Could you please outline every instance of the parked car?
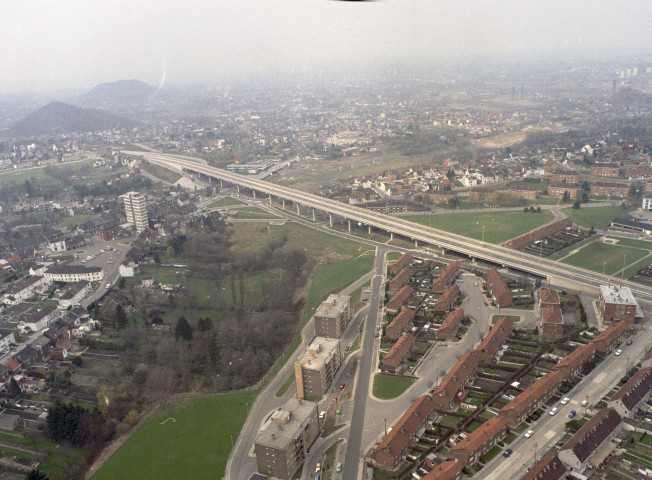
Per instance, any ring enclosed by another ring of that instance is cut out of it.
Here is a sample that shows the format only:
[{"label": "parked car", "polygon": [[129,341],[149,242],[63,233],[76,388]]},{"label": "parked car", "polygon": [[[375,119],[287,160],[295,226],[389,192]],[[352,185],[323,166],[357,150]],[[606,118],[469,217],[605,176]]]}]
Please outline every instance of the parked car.
[{"label": "parked car", "polygon": [[509,457],[512,453],[513,452],[512,449],[508,449],[510,448],[506,449],[503,453],[504,458],[505,457]]},{"label": "parked car", "polygon": [[528,430],[524,436],[526,437],[524,438],[530,438],[534,433],[534,431],[532,430]]},{"label": "parked car", "polygon": [[626,341],[626,345],[632,345],[632,343],[633,343],[631,339],[629,339]]},{"label": "parked car", "polygon": [[581,402],[581,406],[587,406],[588,404],[588,400],[584,399],[586,400],[584,400]]},{"label": "parked car", "polygon": [[622,354],[622,350],[621,349],[617,349],[619,350],[616,350],[615,355],[618,356]]},{"label": "parked car", "polygon": [[568,397],[565,397],[559,402],[563,405],[567,404],[570,400]]},{"label": "parked car", "polygon": [[333,397],[333,401],[331,402],[336,403],[338,399],[338,398],[339,397]]},{"label": "parked car", "polygon": [[319,415],[320,420],[321,419],[324,419],[326,415],[326,412],[325,411],[321,411]]},{"label": "parked car", "polygon": [[338,473],[342,471],[342,463],[340,462],[338,462],[336,468],[336,472],[338,472]]},{"label": "parked car", "polygon": [[317,463],[316,466],[316,468],[315,473],[319,473],[321,470],[321,463]]},{"label": "parked car", "polygon": [[557,407],[553,407],[550,411],[549,413],[550,415],[554,415],[558,412],[558,408]]},{"label": "parked car", "polygon": [[346,385],[347,384],[344,383],[340,384],[340,389],[344,389]]},{"label": "parked car", "polygon": [[576,412],[575,410],[571,410],[571,411],[568,416],[568,417],[572,419],[573,418],[576,416]]},{"label": "parked car", "polygon": [[487,306],[488,306],[488,302],[484,301],[484,305]]}]

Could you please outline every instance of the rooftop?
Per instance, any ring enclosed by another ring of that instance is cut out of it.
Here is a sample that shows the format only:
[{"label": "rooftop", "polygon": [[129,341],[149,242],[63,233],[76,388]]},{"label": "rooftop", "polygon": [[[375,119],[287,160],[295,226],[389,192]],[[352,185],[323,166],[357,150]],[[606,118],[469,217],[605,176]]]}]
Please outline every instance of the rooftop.
[{"label": "rooftop", "polygon": [[265,425],[256,440],[256,445],[261,445],[272,448],[285,450],[288,446],[304,428],[306,422],[313,413],[316,414],[317,408],[317,403],[295,398],[292,398],[271,416],[270,420]]},{"label": "rooftop", "polygon": [[600,285],[600,293],[606,303],[629,305],[636,305],[636,316],[643,316],[641,308],[631,292],[629,287],[617,285]]},{"label": "rooftop", "polygon": [[592,417],[559,451],[572,450],[576,457],[582,462],[586,461],[619,425],[622,419],[615,409],[611,408],[601,410]]},{"label": "rooftop", "polygon": [[341,313],[345,311],[350,304],[351,297],[345,295],[331,294],[327,299],[320,304],[314,316],[328,318],[335,318]]},{"label": "rooftop", "polygon": [[337,354],[339,347],[339,340],[330,338],[320,337],[315,337],[311,344],[304,350],[296,362],[302,364],[303,368],[311,370],[317,370],[321,369],[325,362],[329,361],[333,355]]},{"label": "rooftop", "polygon": [[609,400],[609,403],[619,400],[624,404],[626,408],[630,411],[642,400],[649,394],[652,389],[652,367],[648,367],[640,370],[628,380],[626,384],[622,386],[618,392]]}]

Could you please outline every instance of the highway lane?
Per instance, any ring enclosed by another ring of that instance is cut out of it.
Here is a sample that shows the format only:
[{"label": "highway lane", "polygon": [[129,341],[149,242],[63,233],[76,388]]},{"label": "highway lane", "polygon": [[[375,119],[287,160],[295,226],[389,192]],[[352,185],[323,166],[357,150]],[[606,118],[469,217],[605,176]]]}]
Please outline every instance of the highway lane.
[{"label": "highway lane", "polygon": [[[564,282],[572,288],[589,293],[595,293],[600,284],[614,283],[614,278],[577,267],[542,258],[538,258],[522,252],[495,245],[485,244],[480,241],[428,227],[422,226],[406,220],[367,210],[289,188],[235,174],[219,168],[202,165],[190,157],[145,152],[125,151],[126,154],[139,155],[150,161],[178,170],[184,169],[209,176],[294,202],[300,205],[322,211],[389,232],[400,234],[416,241],[455,251],[476,258],[483,259]],[[624,280],[617,280],[618,284],[628,285],[637,299],[644,302],[652,303],[652,288],[640,285]]]}]

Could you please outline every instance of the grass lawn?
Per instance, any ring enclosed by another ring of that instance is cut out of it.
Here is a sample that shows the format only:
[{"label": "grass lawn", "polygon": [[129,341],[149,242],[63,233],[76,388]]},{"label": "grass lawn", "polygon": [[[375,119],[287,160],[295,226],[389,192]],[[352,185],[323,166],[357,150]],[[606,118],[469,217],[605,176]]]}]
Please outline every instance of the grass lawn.
[{"label": "grass lawn", "polygon": [[65,217],[59,224],[60,227],[67,227],[79,225],[101,217],[99,215],[89,214],[83,214],[70,217]]},{"label": "grass lawn", "polygon": [[288,376],[288,378],[284,383],[279,389],[275,395],[278,398],[283,397],[283,396],[294,382],[295,380],[295,376],[293,372]]},{"label": "grass lawn", "polygon": [[[95,480],[129,478],[144,480],[166,478],[192,478],[196,480],[222,478],[231,449],[231,437],[235,440],[244,422],[250,406],[260,391],[256,390],[209,396],[189,400],[187,405],[156,415],[137,430],[127,441],[103,466],[92,478]],[[169,420],[162,424],[167,418],[173,418],[177,421]]]},{"label": "grass lawn", "polygon": [[229,215],[233,218],[240,219],[277,219],[282,217],[275,215],[257,207],[252,207],[248,206],[246,207],[242,207],[232,211],[233,212]]},{"label": "grass lawn", "polygon": [[244,205],[245,203],[237,199],[230,197],[223,197],[213,202],[206,206],[207,209],[212,209],[212,208],[232,206],[240,205]]},{"label": "grass lawn", "polygon": [[508,317],[510,321],[514,323],[516,322],[520,322],[521,317],[520,316],[510,315],[494,315],[493,314],[491,323],[493,324],[497,323],[497,321],[506,316]]},{"label": "grass lawn", "polygon": [[624,216],[634,208],[628,206],[626,213],[621,206],[613,206],[591,207],[583,205],[581,208],[576,210],[571,208],[562,209],[564,213],[572,219],[574,223],[585,228],[589,228],[593,226],[596,230],[600,230],[608,226],[613,218]]},{"label": "grass lawn", "polygon": [[649,266],[652,262],[652,258],[648,257],[633,264],[626,268],[623,276],[626,278],[629,278],[640,270]]},{"label": "grass lawn", "polygon": [[482,227],[485,226],[484,240],[488,243],[497,244],[518,236],[553,220],[554,216],[549,210],[543,210],[541,214],[529,213],[519,211],[493,211],[474,213],[463,213],[407,216],[402,218],[427,226],[479,240],[483,239]]},{"label": "grass lawn", "polygon": [[623,259],[627,265],[637,262],[646,255],[648,251],[636,248],[611,245],[596,241],[584,247],[578,252],[563,259],[563,263],[585,268],[600,273],[603,271],[603,262],[604,264],[604,273],[610,275],[623,268]]},{"label": "grass lawn", "polygon": [[142,168],[146,172],[164,181],[172,184],[176,182],[182,178],[182,174],[170,169],[161,166],[156,164],[150,163],[144,163]]},{"label": "grass lawn", "polygon": [[600,235],[593,235],[579,242],[564,248],[555,253],[548,257],[546,257],[550,260],[557,260],[569,254],[573,251],[590,243],[594,241],[600,241]]},{"label": "grass lawn", "polygon": [[388,263],[392,263],[400,258],[403,254],[399,252],[388,252],[387,255],[387,259]]},{"label": "grass lawn", "polygon": [[374,377],[374,383],[373,392],[376,397],[380,399],[392,399],[398,397],[403,393],[415,382],[416,378],[381,374],[376,374]]}]

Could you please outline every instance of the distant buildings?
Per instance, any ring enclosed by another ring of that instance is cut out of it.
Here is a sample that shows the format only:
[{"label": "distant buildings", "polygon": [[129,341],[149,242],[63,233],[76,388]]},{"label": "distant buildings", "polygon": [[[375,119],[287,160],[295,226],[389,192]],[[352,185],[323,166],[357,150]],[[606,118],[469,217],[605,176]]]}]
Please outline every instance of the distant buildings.
[{"label": "distant buildings", "polygon": [[281,479],[290,479],[306,457],[306,453],[319,435],[318,407],[316,403],[293,398],[272,415],[255,441],[255,450],[258,472]]},{"label": "distant buildings", "polygon": [[315,328],[315,333],[317,337],[340,338],[346,327],[351,317],[350,297],[345,295],[340,295],[332,294],[323,302],[319,306],[314,316]]},{"label": "distant buildings", "polygon": [[132,224],[138,233],[148,228],[149,225],[147,211],[147,206],[145,198],[142,194],[132,191],[120,196],[124,203],[127,222]]},{"label": "distant buildings", "polygon": [[297,397],[301,399],[309,397],[321,397],[332,384],[336,372],[340,366],[342,358],[341,349],[339,340],[335,339],[320,337],[316,337],[294,364],[297,395]]}]

